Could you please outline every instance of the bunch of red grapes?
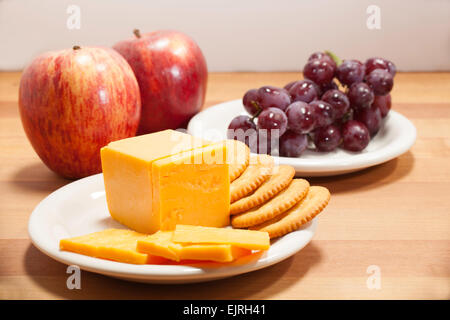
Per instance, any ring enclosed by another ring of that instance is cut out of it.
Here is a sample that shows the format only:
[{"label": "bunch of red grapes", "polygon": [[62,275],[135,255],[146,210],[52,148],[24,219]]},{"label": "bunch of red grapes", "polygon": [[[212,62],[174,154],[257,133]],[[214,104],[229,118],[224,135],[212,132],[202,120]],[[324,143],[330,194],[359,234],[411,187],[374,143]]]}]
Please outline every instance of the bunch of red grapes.
[{"label": "bunch of red grapes", "polygon": [[[335,55],[329,52],[317,52],[310,56],[303,70],[305,79],[288,83],[284,88],[267,86],[247,91],[243,98],[243,104],[249,115],[241,115],[234,118],[229,125],[228,138],[241,140],[233,133],[239,129],[254,133],[255,138],[251,139],[247,134],[243,142],[250,146],[252,152],[263,153],[271,153],[270,141],[278,140],[278,154],[287,157],[299,157],[308,146],[323,152],[332,151],[339,147],[349,151],[356,152],[364,150],[372,138],[379,130],[391,107],[391,94],[396,68],[392,62],[382,58],[370,58],[364,64],[357,60],[345,60],[341,62]],[[259,147],[262,137],[267,148],[261,151]]]}]

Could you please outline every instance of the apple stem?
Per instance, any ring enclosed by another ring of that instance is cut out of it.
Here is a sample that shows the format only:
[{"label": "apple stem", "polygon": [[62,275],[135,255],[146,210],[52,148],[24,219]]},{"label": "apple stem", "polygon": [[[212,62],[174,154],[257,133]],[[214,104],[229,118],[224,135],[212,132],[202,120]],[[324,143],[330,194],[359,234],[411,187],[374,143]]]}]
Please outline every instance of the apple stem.
[{"label": "apple stem", "polygon": [[134,29],[133,31],[134,35],[138,38],[141,38],[141,34],[139,29]]},{"label": "apple stem", "polygon": [[75,45],[74,47],[73,45],[73,50],[77,50],[81,49],[81,47],[77,45]]}]

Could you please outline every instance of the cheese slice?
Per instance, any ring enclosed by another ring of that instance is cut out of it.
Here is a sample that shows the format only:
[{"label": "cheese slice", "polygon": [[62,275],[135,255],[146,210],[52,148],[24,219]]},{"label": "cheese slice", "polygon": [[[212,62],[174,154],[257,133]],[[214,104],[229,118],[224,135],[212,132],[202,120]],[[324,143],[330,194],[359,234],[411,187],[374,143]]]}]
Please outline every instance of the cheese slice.
[{"label": "cheese slice", "polygon": [[147,235],[138,233],[132,230],[114,229],[109,229],[81,236],[60,240],[60,249],[94,257],[112,260],[120,262],[135,264],[145,264],[149,262],[149,258],[148,254],[137,252],[136,247],[138,240],[146,239]]},{"label": "cheese slice", "polygon": [[177,223],[192,224],[219,227],[229,223],[229,192],[228,165],[221,155],[225,148],[223,144],[216,144],[173,130],[167,130],[159,132],[112,142],[101,149],[101,157],[106,196],[109,212],[114,219],[135,231],[151,234],[161,229],[166,230],[173,229]]},{"label": "cheese slice", "polygon": [[229,244],[195,244],[183,245],[172,241],[173,231],[158,231],[158,232],[144,239],[139,240],[137,244],[137,249],[139,252],[146,253],[150,255],[163,257],[174,261],[191,260],[203,260],[219,262],[230,262],[245,255],[251,254],[251,250],[249,250],[233,246]]},{"label": "cheese slice", "polygon": [[224,228],[216,228],[188,225],[177,225],[173,235],[172,241],[185,244],[194,243],[225,244],[230,244],[239,247],[254,250],[267,250],[270,246],[270,241],[269,234],[265,232],[251,230]]},{"label": "cheese slice", "polygon": [[151,255],[163,257],[172,260],[177,261],[181,260],[178,255],[179,251],[182,246],[180,244],[176,244],[171,241],[173,235],[173,231],[159,231],[137,242],[136,248],[138,252],[146,253]]},{"label": "cheese slice", "polygon": [[198,244],[194,245],[183,245],[181,249],[178,254],[180,260],[205,260],[219,262],[230,262],[235,260],[243,256],[251,254],[251,250],[249,250],[227,244]]}]

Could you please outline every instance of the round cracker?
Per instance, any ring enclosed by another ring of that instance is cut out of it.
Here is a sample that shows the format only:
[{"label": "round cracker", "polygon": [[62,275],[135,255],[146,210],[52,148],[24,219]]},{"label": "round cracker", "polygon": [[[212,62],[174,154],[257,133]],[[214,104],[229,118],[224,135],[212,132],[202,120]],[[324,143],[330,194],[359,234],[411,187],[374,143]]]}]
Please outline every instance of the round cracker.
[{"label": "round cracker", "polygon": [[230,182],[234,181],[237,178],[243,173],[249,164],[250,156],[250,150],[248,146],[244,143],[240,141],[236,140],[227,140],[227,163],[229,163],[229,170]]},{"label": "round cracker", "polygon": [[231,203],[232,203],[240,199],[254,191],[256,189],[265,181],[269,178],[272,172],[274,164],[273,158],[268,155],[259,155],[250,157],[250,164],[240,176],[240,177],[233,181],[230,186],[230,191]]},{"label": "round cracker", "polygon": [[282,236],[297,229],[314,218],[328,205],[330,198],[330,193],[327,188],[319,186],[311,186],[306,197],[289,210],[274,218],[259,225],[250,228],[248,229],[255,230],[264,231],[268,232],[271,239]]},{"label": "round cracker", "polygon": [[259,187],[258,189],[248,196],[238,200],[230,205],[230,214],[236,214],[244,212],[250,209],[262,204],[266,202],[288,186],[292,180],[295,175],[295,170],[293,167],[286,165],[282,165],[274,168],[274,174]]},{"label": "round cracker", "polygon": [[308,192],[309,184],[307,180],[301,179],[294,179],[287,187],[270,200],[262,205],[240,214],[232,217],[232,226],[238,228],[243,228],[258,225],[275,217],[290,209],[305,197]]}]

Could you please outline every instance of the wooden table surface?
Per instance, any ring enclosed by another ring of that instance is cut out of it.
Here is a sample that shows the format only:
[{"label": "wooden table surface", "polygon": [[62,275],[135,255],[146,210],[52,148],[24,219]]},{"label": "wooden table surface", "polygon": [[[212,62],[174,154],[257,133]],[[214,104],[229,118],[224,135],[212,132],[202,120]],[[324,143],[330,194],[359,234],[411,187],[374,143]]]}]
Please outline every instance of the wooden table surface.
[{"label": "wooden table surface", "polygon": [[[311,183],[327,186],[332,194],[332,200],[319,219],[318,229],[311,243],[293,257],[266,269],[214,282],[186,285],[152,285],[127,282],[92,273],[81,271],[81,290],[69,290],[66,286],[66,266],[44,255],[31,244],[27,232],[28,218],[34,207],[51,192],[70,182],[59,177],[47,169],[37,156],[26,138],[19,118],[17,96],[20,73],[0,73],[0,299],[77,299],[81,298],[154,299],[388,299],[450,299],[450,73],[410,73],[397,75],[393,92],[393,108],[408,117],[417,126],[418,138],[411,150],[398,158],[381,165],[355,173],[340,176],[310,179]],[[241,97],[247,89],[268,84],[281,86],[302,76],[297,73],[216,73],[210,75],[206,106]],[[374,265],[380,272],[381,286],[380,290],[367,288],[368,267]]]}]

